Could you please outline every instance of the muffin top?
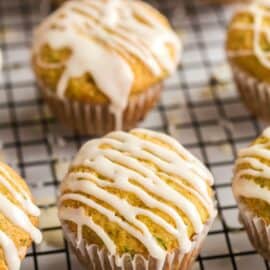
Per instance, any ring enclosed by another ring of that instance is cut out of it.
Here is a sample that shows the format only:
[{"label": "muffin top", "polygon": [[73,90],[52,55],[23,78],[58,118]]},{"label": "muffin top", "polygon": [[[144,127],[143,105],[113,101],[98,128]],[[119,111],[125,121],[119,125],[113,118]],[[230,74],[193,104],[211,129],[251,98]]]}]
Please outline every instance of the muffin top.
[{"label": "muffin top", "polygon": [[158,83],[175,69],[179,60],[180,46],[179,38],[172,30],[166,18],[153,8],[142,1],[116,0],[74,0],[66,3],[44,21],[35,31],[33,45],[33,66],[39,81],[42,86],[56,92],[61,97],[65,97],[83,102],[106,103],[111,104],[111,109],[116,110],[126,108],[129,96],[138,94]]},{"label": "muffin top", "polygon": [[270,83],[270,78],[269,74],[270,68],[270,53],[269,55],[270,47],[270,2],[266,0],[259,0],[252,4],[246,6],[236,12],[229,26],[227,38],[227,53],[230,61],[243,71],[253,76],[263,82]]},{"label": "muffin top", "polygon": [[244,204],[247,208],[258,216],[264,218],[266,222],[270,223],[270,151],[270,127],[263,132],[263,134],[248,147],[240,151],[239,156],[236,162],[235,169],[235,173],[233,183],[233,189],[236,199]]},{"label": "muffin top", "polygon": [[178,249],[185,253],[190,251],[197,235],[201,233],[215,215],[212,189],[213,179],[209,171],[174,139],[163,134],[141,129],[135,129],[128,133],[122,132],[113,132],[102,138],[90,141],[81,148],[62,184],[59,200],[59,216],[68,239],[72,241],[74,246],[79,247],[95,244],[100,248],[104,248],[111,254],[120,256],[127,253],[132,256],[139,254],[146,258],[150,256],[162,261],[168,253]]},{"label": "muffin top", "polygon": [[31,194],[24,180],[8,166],[0,162],[0,269],[7,270],[19,270],[21,261],[25,255],[27,249],[31,244],[33,239],[37,243],[41,243],[42,237],[40,232],[36,227],[38,221],[38,217],[40,213],[39,209],[33,204]]}]

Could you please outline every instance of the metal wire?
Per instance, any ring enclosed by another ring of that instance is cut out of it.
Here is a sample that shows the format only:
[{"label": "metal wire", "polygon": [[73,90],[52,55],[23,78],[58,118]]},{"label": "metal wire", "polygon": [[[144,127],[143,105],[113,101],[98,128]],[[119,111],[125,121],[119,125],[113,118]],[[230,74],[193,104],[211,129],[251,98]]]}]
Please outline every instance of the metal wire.
[{"label": "metal wire", "polygon": [[[223,48],[226,27],[233,7],[204,5],[195,0],[175,1],[149,1],[166,14],[185,41],[182,65],[168,81],[160,103],[141,125],[145,127],[170,133],[182,142],[184,146],[198,156],[214,173],[216,180],[215,186],[219,216],[195,265],[195,269],[219,269],[269,269],[269,265],[258,256],[249,243],[246,235],[237,219],[238,212],[230,190],[231,172],[238,148],[247,144],[259,134],[263,125],[246,112],[237,95],[230,76],[224,68],[225,59]],[[87,138],[59,128],[57,123],[52,116],[48,115],[46,106],[40,96],[30,68],[29,54],[33,27],[46,15],[49,6],[40,7],[40,1],[28,0],[0,0],[0,46],[3,52],[4,66],[0,81],[0,138],[3,143],[7,162],[14,166],[27,180],[33,191],[38,197],[47,192],[55,199],[59,182],[56,165],[60,158],[70,159],[79,147]],[[60,247],[43,248],[32,246],[23,265],[23,269],[68,269],[80,269],[65,243]],[[49,226],[43,229],[43,233],[61,231],[60,226]],[[61,148],[55,141],[60,134],[64,138],[65,146]],[[55,201],[49,206],[54,206]]]}]

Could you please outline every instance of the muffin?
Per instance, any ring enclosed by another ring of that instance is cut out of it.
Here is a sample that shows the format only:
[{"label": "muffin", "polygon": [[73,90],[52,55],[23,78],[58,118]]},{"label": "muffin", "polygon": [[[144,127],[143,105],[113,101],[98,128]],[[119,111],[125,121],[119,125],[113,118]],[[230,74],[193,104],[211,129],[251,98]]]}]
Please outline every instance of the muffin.
[{"label": "muffin", "polygon": [[38,27],[34,34],[32,59],[33,67],[38,83],[52,111],[59,120],[66,125],[71,127],[80,133],[98,135],[117,129],[127,130],[135,126],[158,101],[162,87],[162,81],[175,70],[179,61],[181,48],[178,36],[173,32],[166,18],[153,8],[142,1],[115,0],[73,0],[64,4]]},{"label": "muffin", "polygon": [[240,213],[240,218],[246,230],[251,242],[257,251],[266,259],[270,260],[270,183],[269,179],[270,161],[270,127],[263,132],[263,134],[248,147],[240,151],[239,156],[236,162],[233,183],[233,191],[239,207]]},{"label": "muffin", "polygon": [[260,0],[243,8],[236,12],[229,26],[227,40],[227,53],[237,87],[240,95],[247,108],[255,115],[269,121],[270,117],[270,75],[270,60],[269,56],[270,42],[268,33],[268,29],[270,26],[270,4],[266,1]]},{"label": "muffin", "polygon": [[36,243],[40,243],[42,239],[41,233],[36,227],[38,223],[38,217],[40,213],[39,209],[33,204],[32,196],[24,180],[12,169],[6,165],[0,162],[0,270],[19,270],[20,268],[21,260],[25,257],[27,249],[31,244],[33,239]]},{"label": "muffin", "polygon": [[117,131],[110,133],[104,137],[87,142],[81,149],[75,158],[62,184],[58,204],[59,216],[65,236],[81,262],[90,269],[94,265],[105,265],[107,269],[135,269],[178,269],[185,270],[190,268],[200,249],[202,243],[211,225],[216,214],[212,191],[213,178],[208,170],[173,138],[163,134],[141,129],[135,129],[128,133],[121,131]]}]

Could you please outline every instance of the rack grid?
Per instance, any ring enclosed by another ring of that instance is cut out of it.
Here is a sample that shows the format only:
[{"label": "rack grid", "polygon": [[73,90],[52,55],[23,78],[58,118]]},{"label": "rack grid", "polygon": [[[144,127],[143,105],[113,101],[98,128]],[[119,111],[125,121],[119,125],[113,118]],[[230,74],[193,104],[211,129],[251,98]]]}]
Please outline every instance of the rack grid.
[{"label": "rack grid", "polygon": [[[260,133],[264,125],[251,116],[242,105],[237,94],[226,64],[223,47],[226,27],[234,6],[215,6],[202,4],[195,0],[158,0],[149,1],[165,13],[184,40],[184,53],[181,66],[175,74],[166,81],[165,90],[159,104],[149,115],[140,126],[166,132],[177,138],[180,142],[203,161],[213,172],[216,182],[215,186],[219,215],[205,243],[194,269],[222,270],[237,269],[270,269],[269,263],[263,260],[252,248],[242,227],[238,220],[238,213],[230,186],[233,165],[238,149],[244,147]],[[89,139],[63,129],[50,114],[39,93],[31,70],[30,57],[31,39],[33,27],[47,15],[48,4],[40,7],[40,1],[30,0],[0,0],[0,44],[3,54],[3,70],[0,76],[0,136],[2,148],[0,157],[10,164],[26,178],[42,210],[41,226],[44,233],[44,242],[38,246],[33,245],[24,262],[22,269],[81,269],[77,261],[69,250],[64,240],[56,215],[55,201],[60,180],[71,158],[82,143]]]}]

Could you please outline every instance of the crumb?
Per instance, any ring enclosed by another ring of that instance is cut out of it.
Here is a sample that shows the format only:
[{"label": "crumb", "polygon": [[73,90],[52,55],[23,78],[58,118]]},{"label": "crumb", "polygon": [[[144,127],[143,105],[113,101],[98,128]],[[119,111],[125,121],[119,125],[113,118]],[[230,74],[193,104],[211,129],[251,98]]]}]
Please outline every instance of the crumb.
[{"label": "crumb", "polygon": [[45,228],[58,227],[60,226],[60,222],[58,218],[57,212],[57,208],[56,206],[52,206],[47,208],[41,209],[40,223],[40,227],[43,229]]},{"label": "crumb", "polygon": [[65,147],[67,144],[67,143],[63,137],[59,136],[56,137],[56,142],[57,146],[61,147]]},{"label": "crumb", "polygon": [[231,82],[231,73],[228,64],[223,64],[219,66],[214,70],[209,78],[208,88],[202,89],[202,96],[209,99],[213,99],[215,91],[222,91],[222,92],[231,90],[229,86]]},{"label": "crumb", "polygon": [[168,131],[169,135],[175,138],[177,137],[177,132],[175,124],[169,123],[168,126]]},{"label": "crumb", "polygon": [[69,160],[57,160],[54,165],[55,172],[56,176],[58,182],[61,182],[65,176],[68,171],[68,169],[70,165],[71,161]]},{"label": "crumb", "polygon": [[64,241],[63,237],[62,232],[61,230],[51,230],[53,231],[49,231],[43,232],[43,240],[47,245],[52,246],[58,248],[63,248],[64,246]]},{"label": "crumb", "polygon": [[214,79],[217,83],[222,84],[226,84],[230,82],[232,77],[231,71],[229,66],[226,62],[226,64],[222,64],[213,70],[211,78]]},{"label": "crumb", "polygon": [[220,147],[221,150],[224,154],[229,155],[232,153],[231,149],[231,145],[228,143],[223,143],[225,144],[221,144]]},{"label": "crumb", "polygon": [[[47,228],[60,227],[60,222],[57,213],[57,208],[58,207],[55,206],[47,208],[41,210],[40,223],[40,227],[43,229]],[[43,242],[48,245],[51,246],[58,247],[60,248],[64,246],[64,242],[61,230],[60,229],[56,229],[56,230],[45,231],[43,234]]]}]

